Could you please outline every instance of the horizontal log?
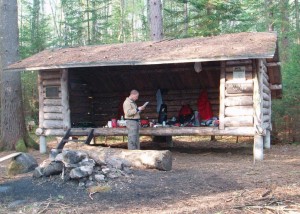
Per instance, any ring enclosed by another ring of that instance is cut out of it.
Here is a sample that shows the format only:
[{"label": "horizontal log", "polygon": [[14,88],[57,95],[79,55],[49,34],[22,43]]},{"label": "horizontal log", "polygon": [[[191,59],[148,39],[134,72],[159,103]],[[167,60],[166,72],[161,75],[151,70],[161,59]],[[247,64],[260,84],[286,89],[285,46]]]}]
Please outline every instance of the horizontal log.
[{"label": "horizontal log", "polygon": [[232,94],[227,92],[227,90],[225,90],[225,97],[230,97],[245,96],[253,96],[253,92],[243,93]]},{"label": "horizontal log", "polygon": [[268,86],[267,88],[267,86],[263,84],[263,92],[267,94],[271,94],[271,90],[270,90]]},{"label": "horizontal log", "polygon": [[49,120],[63,120],[63,114],[59,113],[44,113],[44,119]]},{"label": "horizontal log", "polygon": [[262,71],[261,73],[264,78],[269,82],[269,74],[268,76],[267,71]]},{"label": "horizontal log", "polygon": [[56,72],[50,71],[48,72],[43,72],[42,75],[42,79],[45,80],[55,79],[59,79],[61,78],[61,74],[60,71]]},{"label": "horizontal log", "polygon": [[253,116],[241,116],[237,117],[225,117],[224,119],[225,127],[253,127]]},{"label": "horizontal log", "polygon": [[230,94],[231,94],[248,93],[253,92],[253,81],[251,80],[252,81],[239,82],[235,82],[227,81],[226,84],[226,92]]},{"label": "horizontal log", "polygon": [[235,97],[226,97],[225,100],[225,106],[248,106],[253,105],[253,96],[237,96]]},{"label": "horizontal log", "polygon": [[263,76],[263,84],[268,87],[269,87],[269,83],[267,79]]},{"label": "horizontal log", "polygon": [[103,163],[109,163],[111,160],[115,162],[115,160],[122,161],[126,166],[138,168],[146,168],[157,169],[165,171],[170,171],[172,168],[172,153],[167,150],[159,150],[161,151],[153,150],[129,150],[112,148],[102,147],[93,147],[86,145],[82,145],[74,149],[76,150],[87,153],[89,157],[93,159],[97,163],[103,165]]},{"label": "horizontal log", "polygon": [[[252,72],[252,64],[248,64],[250,65],[235,66],[226,66],[226,72],[232,72],[234,71],[232,70],[236,67],[245,67],[245,71],[248,72]],[[226,74],[227,77],[227,73]]]},{"label": "horizontal log", "polygon": [[271,109],[269,108],[263,108],[262,111],[263,115],[271,115]]},{"label": "horizontal log", "polygon": [[231,107],[226,107],[225,110],[225,115],[226,117],[243,116],[253,116],[253,114],[254,110],[252,106],[235,106]]},{"label": "horizontal log", "polygon": [[[213,135],[218,136],[254,136],[255,132],[254,127],[228,127],[220,131],[218,127],[167,127],[165,128],[140,128],[140,135],[145,136],[209,136]],[[93,130],[95,136],[126,136],[128,133],[126,128],[97,128]],[[77,128],[72,128],[71,134],[75,136],[85,136],[90,132],[90,128],[85,129]],[[46,136],[50,135],[59,136],[64,136],[65,132],[63,129],[46,129],[44,132]]]},{"label": "horizontal log", "polygon": [[270,84],[270,86],[269,86],[271,90],[281,90],[282,89],[282,85],[281,84],[277,85],[274,85]]},{"label": "horizontal log", "polygon": [[62,106],[44,106],[43,108],[43,112],[46,113],[61,113],[62,111]]},{"label": "horizontal log", "polygon": [[[252,72],[253,71],[247,71],[245,74],[245,79],[248,80],[249,80],[253,79]],[[230,73],[226,73],[226,80],[233,80],[233,73],[232,72]]]},{"label": "horizontal log", "polygon": [[50,129],[58,129],[63,128],[63,121],[61,120],[44,120],[43,124],[43,128]]},{"label": "horizontal log", "polygon": [[267,94],[263,92],[263,100],[268,101],[272,100],[271,99],[271,95],[269,94]]},{"label": "horizontal log", "polygon": [[248,65],[246,64],[252,65],[252,60],[232,60],[230,61],[226,61],[226,66],[231,66],[229,65],[234,66],[239,66]]},{"label": "horizontal log", "polygon": [[270,101],[263,101],[263,108],[270,108],[271,104]]},{"label": "horizontal log", "polygon": [[61,99],[44,99],[43,103],[44,103],[45,106],[61,106],[62,104],[62,103]]},{"label": "horizontal log", "polygon": [[43,80],[43,86],[60,86],[61,85],[60,78],[56,78],[58,79],[47,79]]},{"label": "horizontal log", "polygon": [[263,123],[271,122],[271,118],[270,115],[263,115],[263,121],[262,119]]}]

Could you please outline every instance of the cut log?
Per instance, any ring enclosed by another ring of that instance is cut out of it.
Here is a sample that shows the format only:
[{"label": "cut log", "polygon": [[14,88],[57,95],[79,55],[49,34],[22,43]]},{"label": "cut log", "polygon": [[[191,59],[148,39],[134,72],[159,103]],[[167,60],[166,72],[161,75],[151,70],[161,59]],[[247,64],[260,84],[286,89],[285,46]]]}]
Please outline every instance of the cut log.
[{"label": "cut log", "polygon": [[44,120],[43,124],[43,128],[51,128],[49,129],[55,128],[53,129],[57,128],[55,129],[63,128],[63,121],[61,120]]},{"label": "cut log", "polygon": [[232,107],[226,107],[225,110],[225,115],[226,117],[243,116],[252,116],[253,114],[253,106],[234,106]]},{"label": "cut log", "polygon": [[60,99],[44,99],[44,105],[47,106],[61,106],[62,104],[62,100]]},{"label": "cut log", "polygon": [[269,94],[263,93],[262,97],[263,95],[263,100],[268,101],[272,100],[271,99],[271,95]]},{"label": "cut log", "polygon": [[58,78],[56,79],[48,79],[43,81],[43,86],[60,86],[61,82],[60,84],[60,79]]},{"label": "cut log", "polygon": [[61,106],[44,106],[43,108],[43,112],[46,113],[46,112],[53,113],[62,113],[63,109],[63,107]]},{"label": "cut log", "polygon": [[227,81],[226,84],[226,92],[230,94],[231,94],[248,93],[253,92],[253,82],[252,80],[248,80],[240,83],[232,81]]},{"label": "cut log", "polygon": [[237,117],[225,117],[225,126],[228,127],[252,127],[253,125],[253,116],[239,116]]},{"label": "cut log", "polygon": [[[158,151],[154,150],[130,150],[120,149],[101,147],[83,145],[76,149],[77,150],[87,153],[91,159],[95,160],[96,163],[101,164],[109,162],[111,158],[121,160],[125,165],[138,168],[149,168],[162,170],[166,171],[170,171],[172,168],[172,153],[167,150]],[[74,148],[71,149],[74,150]]]},{"label": "cut log", "polygon": [[59,113],[44,113],[44,119],[47,120],[63,120],[63,114]]},{"label": "cut log", "polygon": [[226,97],[225,101],[225,105],[228,106],[252,106],[253,104],[253,97],[251,96],[237,96],[235,97]]},{"label": "cut log", "polygon": [[[250,72],[252,76],[252,64],[247,64],[249,65],[237,66],[226,66],[226,72],[233,72],[233,69],[236,67],[245,67],[245,71],[248,72]],[[227,77],[227,74],[226,75]]]}]

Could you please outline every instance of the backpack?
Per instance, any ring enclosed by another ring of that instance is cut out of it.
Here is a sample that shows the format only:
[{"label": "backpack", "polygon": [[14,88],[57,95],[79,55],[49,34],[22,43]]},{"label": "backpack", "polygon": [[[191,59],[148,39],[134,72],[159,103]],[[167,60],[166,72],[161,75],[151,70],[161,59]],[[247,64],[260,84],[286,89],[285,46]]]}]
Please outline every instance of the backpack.
[{"label": "backpack", "polygon": [[181,124],[183,124],[187,122],[191,122],[191,120],[193,117],[193,111],[189,104],[185,104],[187,105],[183,105],[180,110],[178,115],[178,119]]},{"label": "backpack", "polygon": [[164,122],[162,121],[167,121],[167,105],[165,104],[161,104],[158,118],[158,123],[161,124]]}]

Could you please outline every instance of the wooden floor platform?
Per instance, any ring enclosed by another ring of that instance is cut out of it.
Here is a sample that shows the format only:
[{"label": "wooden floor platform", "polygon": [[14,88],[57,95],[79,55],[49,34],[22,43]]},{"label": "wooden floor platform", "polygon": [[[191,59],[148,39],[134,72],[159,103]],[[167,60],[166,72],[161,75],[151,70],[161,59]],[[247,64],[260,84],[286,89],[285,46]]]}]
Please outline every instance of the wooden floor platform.
[{"label": "wooden floor platform", "polygon": [[[246,127],[240,128],[238,127],[234,128],[232,127],[221,130],[217,127],[162,127],[158,128],[140,128],[140,136],[209,136],[213,135],[218,136],[254,136],[256,130],[252,127],[244,128]],[[128,134],[127,128],[94,128],[94,136],[123,136]],[[87,136],[91,129],[92,128],[71,128],[71,135],[76,136]]]}]

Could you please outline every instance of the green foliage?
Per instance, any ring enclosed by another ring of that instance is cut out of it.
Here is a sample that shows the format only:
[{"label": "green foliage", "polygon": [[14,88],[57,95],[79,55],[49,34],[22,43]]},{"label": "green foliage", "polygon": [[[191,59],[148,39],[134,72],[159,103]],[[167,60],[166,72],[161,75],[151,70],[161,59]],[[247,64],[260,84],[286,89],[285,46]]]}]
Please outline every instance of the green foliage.
[{"label": "green foliage", "polygon": [[32,148],[36,150],[39,150],[39,144],[37,143],[36,142],[29,134],[26,138],[26,145],[30,148]]},{"label": "green foliage", "polygon": [[10,162],[7,168],[7,175],[9,176],[13,176],[19,174],[23,171],[23,166],[19,163],[16,161],[14,160]]},{"label": "green foliage", "polygon": [[27,152],[27,147],[24,140],[23,139],[19,139],[16,145],[16,148],[15,148],[17,152]]}]

